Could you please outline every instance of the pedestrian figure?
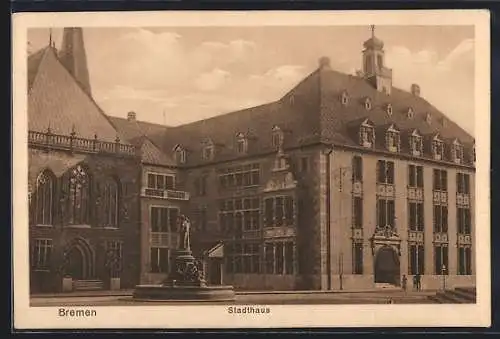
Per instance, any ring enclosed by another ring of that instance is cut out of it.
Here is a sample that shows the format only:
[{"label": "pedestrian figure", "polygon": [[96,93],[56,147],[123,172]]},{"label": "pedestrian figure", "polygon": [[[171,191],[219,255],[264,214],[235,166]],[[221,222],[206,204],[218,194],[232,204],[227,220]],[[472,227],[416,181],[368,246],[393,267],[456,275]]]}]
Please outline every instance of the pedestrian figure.
[{"label": "pedestrian figure", "polygon": [[403,274],[402,281],[402,288],[406,293],[407,287],[407,278],[405,274]]},{"label": "pedestrian figure", "polygon": [[417,291],[420,291],[421,289],[421,278],[420,273],[417,273],[416,276],[416,285]]},{"label": "pedestrian figure", "polygon": [[413,277],[413,290],[417,290],[417,277],[415,274]]}]

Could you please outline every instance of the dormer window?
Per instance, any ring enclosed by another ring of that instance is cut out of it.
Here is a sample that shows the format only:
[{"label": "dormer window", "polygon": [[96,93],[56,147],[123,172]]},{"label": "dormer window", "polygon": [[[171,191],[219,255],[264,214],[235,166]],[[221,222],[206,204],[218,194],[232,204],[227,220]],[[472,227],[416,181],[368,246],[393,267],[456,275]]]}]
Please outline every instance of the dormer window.
[{"label": "dormer window", "polygon": [[278,126],[274,126],[272,130],[272,142],[273,148],[279,148],[283,146],[284,138],[283,132],[282,131]]},{"label": "dormer window", "polygon": [[174,153],[175,159],[178,164],[182,164],[186,163],[186,151],[182,146],[178,145],[177,144],[174,148]]},{"label": "dormer window", "polygon": [[341,101],[343,105],[347,105],[349,101],[349,97],[347,92],[345,91],[343,91],[341,97]]},{"label": "dormer window", "polygon": [[429,113],[427,113],[425,119],[427,123],[427,124],[431,124],[432,122],[432,115]]},{"label": "dormer window", "polygon": [[392,116],[393,112],[393,108],[391,104],[387,104],[386,107],[386,112],[388,116]]},{"label": "dormer window", "polygon": [[359,137],[360,145],[364,147],[372,148],[374,146],[375,140],[375,132],[373,124],[370,121],[366,120],[360,125],[359,132]]},{"label": "dormer window", "polygon": [[432,140],[432,155],[435,160],[444,160],[444,143],[441,139],[439,135],[435,135],[433,139]]},{"label": "dormer window", "polygon": [[212,160],[214,157],[214,146],[211,140],[207,140],[203,143],[202,150],[202,159],[205,160]]},{"label": "dormer window", "polygon": [[392,125],[387,129],[386,134],[386,146],[388,151],[393,152],[399,152],[400,148],[400,134],[398,129],[393,125]]},{"label": "dormer window", "polygon": [[451,147],[450,153],[451,157],[451,160],[459,164],[463,162],[464,150],[463,146],[458,139],[456,139],[452,142]]},{"label": "dormer window", "polygon": [[372,104],[370,98],[365,98],[364,105],[366,110],[370,110],[372,106]]},{"label": "dormer window", "polygon": [[409,139],[410,151],[413,156],[421,156],[423,153],[423,139],[421,135],[419,134],[417,130],[414,130],[410,136]]},{"label": "dormer window", "polygon": [[247,153],[248,149],[248,140],[244,134],[242,133],[238,133],[236,136],[236,150],[238,154],[243,154]]},{"label": "dormer window", "polygon": [[407,113],[407,118],[409,119],[413,119],[414,117],[414,111],[412,107],[409,107]]}]

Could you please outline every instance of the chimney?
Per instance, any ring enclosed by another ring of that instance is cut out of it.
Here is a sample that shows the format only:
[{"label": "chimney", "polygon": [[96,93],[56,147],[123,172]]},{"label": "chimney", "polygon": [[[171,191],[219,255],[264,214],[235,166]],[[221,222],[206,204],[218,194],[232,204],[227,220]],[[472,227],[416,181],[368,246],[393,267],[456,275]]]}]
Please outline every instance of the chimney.
[{"label": "chimney", "polygon": [[132,111],[130,112],[128,112],[127,116],[127,120],[130,121],[136,121],[136,113]]},{"label": "chimney", "polygon": [[416,84],[412,84],[411,87],[411,91],[412,95],[416,96],[420,96],[420,86]]},{"label": "chimney", "polygon": [[319,59],[319,68],[322,69],[330,69],[330,59],[328,57],[324,56]]}]

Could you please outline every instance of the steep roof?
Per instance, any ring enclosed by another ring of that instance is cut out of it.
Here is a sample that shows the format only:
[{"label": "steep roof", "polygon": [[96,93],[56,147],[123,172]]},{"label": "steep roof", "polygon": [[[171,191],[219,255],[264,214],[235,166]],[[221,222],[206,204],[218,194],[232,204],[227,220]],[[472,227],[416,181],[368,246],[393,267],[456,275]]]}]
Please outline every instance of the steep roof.
[{"label": "steep roof", "polygon": [[161,125],[134,120],[129,120],[117,117],[112,117],[108,117],[115,127],[126,140],[141,149],[141,158],[143,163],[154,165],[173,166],[177,165],[171,156],[171,152],[166,153],[157,145],[163,145],[168,127]]},{"label": "steep roof", "polygon": [[64,66],[60,62],[53,47],[47,47],[29,56],[28,61],[28,122],[29,130],[43,132],[47,131],[49,126],[53,134],[69,135],[74,128],[77,137],[93,139],[96,134],[98,139],[103,141],[114,142],[117,136],[126,144],[95,101],[84,91]]},{"label": "steep roof", "polygon": [[[358,134],[352,133],[352,123],[368,119],[376,126],[387,126],[393,124],[403,135],[407,131],[416,129],[424,136],[439,132],[444,139],[457,138],[465,145],[472,145],[475,139],[423,98],[393,87],[390,94],[381,93],[361,77],[341,73],[333,70],[324,63],[278,101],[263,105],[226,114],[169,129],[164,146],[165,153],[171,152],[176,144],[182,145],[188,153],[187,164],[198,164],[203,162],[201,155],[203,140],[210,139],[217,145],[215,161],[238,157],[235,151],[236,133],[241,132],[247,135],[249,139],[248,155],[273,150],[271,139],[273,126],[278,125],[285,133],[285,147],[299,146],[317,142],[322,142],[346,146],[359,146]],[[364,105],[366,98],[370,98],[371,107],[368,111]],[[348,101],[345,105],[341,99],[343,92],[347,93]],[[389,103],[392,109],[390,115],[386,107]],[[408,111],[411,107],[413,116],[409,118]],[[431,117],[430,121],[425,118],[429,113]]]}]

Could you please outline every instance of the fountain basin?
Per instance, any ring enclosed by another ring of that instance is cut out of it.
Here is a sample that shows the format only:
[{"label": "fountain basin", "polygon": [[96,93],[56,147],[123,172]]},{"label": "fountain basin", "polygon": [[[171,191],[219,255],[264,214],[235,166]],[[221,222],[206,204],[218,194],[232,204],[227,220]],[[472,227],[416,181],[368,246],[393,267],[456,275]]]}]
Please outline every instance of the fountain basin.
[{"label": "fountain basin", "polygon": [[177,286],[155,285],[137,285],[133,293],[133,299],[144,301],[150,300],[151,301],[235,301],[235,294],[233,286],[226,286],[222,285],[212,286]]}]

